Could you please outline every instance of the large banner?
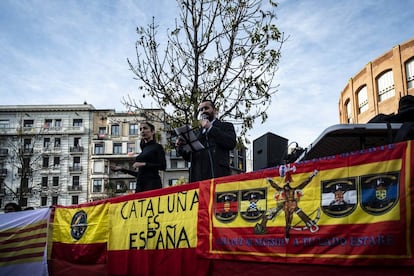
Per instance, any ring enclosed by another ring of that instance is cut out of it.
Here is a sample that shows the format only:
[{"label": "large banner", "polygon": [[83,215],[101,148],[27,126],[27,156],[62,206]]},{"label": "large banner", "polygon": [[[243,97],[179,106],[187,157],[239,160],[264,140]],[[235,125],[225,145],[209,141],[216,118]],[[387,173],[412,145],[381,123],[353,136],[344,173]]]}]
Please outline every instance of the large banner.
[{"label": "large banner", "polygon": [[361,265],[414,265],[412,253],[413,247],[411,211],[413,204],[413,151],[410,143],[400,143],[359,152],[344,154],[296,164],[290,164],[274,169],[256,172],[200,186],[199,239],[198,254],[206,258],[226,260],[245,260],[259,262],[342,265],[348,266]]},{"label": "large banner", "polygon": [[185,275],[189,272],[204,271],[205,262],[198,260],[195,251],[197,243],[198,208],[199,192],[197,183],[149,192],[137,194],[112,200],[109,209],[110,222],[108,248],[108,258],[109,274],[114,275]]},{"label": "large banner", "polygon": [[282,273],[344,273],[348,275],[359,275],[365,272],[393,275],[411,275],[414,265],[412,232],[413,228],[412,215],[414,184],[413,148],[411,141],[376,148],[267,169],[255,172],[231,176],[108,199],[108,200],[72,206],[55,206],[52,223],[53,227],[49,271],[51,275],[214,275],[244,274],[255,275]]}]

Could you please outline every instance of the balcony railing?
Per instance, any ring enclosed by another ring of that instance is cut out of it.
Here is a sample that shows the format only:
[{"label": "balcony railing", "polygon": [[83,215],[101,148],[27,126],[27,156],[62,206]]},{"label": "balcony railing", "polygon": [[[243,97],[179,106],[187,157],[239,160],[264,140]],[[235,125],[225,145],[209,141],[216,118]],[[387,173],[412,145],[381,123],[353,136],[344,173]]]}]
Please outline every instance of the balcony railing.
[{"label": "balcony railing", "polygon": [[70,147],[70,152],[72,153],[83,152],[84,150],[85,149],[81,146],[74,146]]},{"label": "balcony railing", "polygon": [[82,166],[71,166],[70,168],[69,166],[69,171],[72,172],[81,172],[82,170]]},{"label": "balcony railing", "polygon": [[82,190],[82,186],[80,185],[69,185],[68,187],[68,191],[73,192],[81,192]]}]

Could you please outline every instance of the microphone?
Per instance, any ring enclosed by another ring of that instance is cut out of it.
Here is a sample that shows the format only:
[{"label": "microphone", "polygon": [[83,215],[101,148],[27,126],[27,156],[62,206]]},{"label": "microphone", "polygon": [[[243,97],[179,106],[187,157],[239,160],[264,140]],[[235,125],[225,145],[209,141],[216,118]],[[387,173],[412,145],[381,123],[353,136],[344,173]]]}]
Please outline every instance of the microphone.
[{"label": "microphone", "polygon": [[201,119],[204,120],[209,120],[209,116],[206,114],[201,114]]}]

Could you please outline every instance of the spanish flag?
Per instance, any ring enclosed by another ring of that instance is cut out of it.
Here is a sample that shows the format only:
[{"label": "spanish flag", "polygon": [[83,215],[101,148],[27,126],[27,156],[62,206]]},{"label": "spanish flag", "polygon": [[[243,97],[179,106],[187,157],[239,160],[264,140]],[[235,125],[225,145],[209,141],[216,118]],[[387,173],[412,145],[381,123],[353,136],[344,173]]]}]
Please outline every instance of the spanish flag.
[{"label": "spanish flag", "polygon": [[36,210],[8,213],[0,215],[0,275],[48,275],[46,258],[47,240],[47,232],[50,213],[50,209],[41,209]]},{"label": "spanish flag", "polygon": [[105,200],[92,203],[65,207],[63,206],[56,206],[54,212],[52,227],[52,251],[49,260],[49,268],[54,275],[57,271],[59,275],[73,275],[77,272],[90,275],[101,275],[106,273],[108,232],[108,211],[109,203]]}]

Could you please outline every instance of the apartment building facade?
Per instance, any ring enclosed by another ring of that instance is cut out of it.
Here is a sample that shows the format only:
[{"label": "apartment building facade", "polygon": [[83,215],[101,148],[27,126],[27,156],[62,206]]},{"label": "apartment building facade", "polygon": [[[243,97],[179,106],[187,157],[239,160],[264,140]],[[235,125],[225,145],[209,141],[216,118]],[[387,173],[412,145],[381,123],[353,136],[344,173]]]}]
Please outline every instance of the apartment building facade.
[{"label": "apartment building facade", "polygon": [[45,207],[55,204],[68,205],[86,202],[88,197],[88,164],[89,160],[88,151],[92,121],[91,113],[94,109],[92,105],[84,104],[82,105],[60,105],[50,106],[46,105],[32,106],[0,106],[0,168],[1,172],[0,179],[0,204],[3,208],[5,203],[12,201],[19,202],[22,206]]},{"label": "apartment building facade", "polygon": [[339,111],[340,123],[347,124],[367,123],[371,119],[379,114],[395,114],[398,110],[398,104],[401,97],[408,95],[414,95],[414,38],[402,44],[396,46],[378,58],[370,62],[359,72],[350,79],[340,95],[339,104]]},{"label": "apartment building facade", "polygon": [[[149,121],[155,125],[157,141],[164,146],[166,152],[167,170],[160,172],[164,187],[188,183],[188,169],[191,164],[177,155],[173,147],[174,142],[166,130],[162,117],[162,111],[157,109],[147,109],[134,112],[117,112],[113,109],[96,109],[91,105],[86,103],[78,105],[36,105],[0,106],[0,208],[10,201],[19,202],[24,207],[47,207],[51,205],[70,205],[93,201],[115,196],[133,193],[137,184],[134,176],[109,170],[111,165],[115,165],[130,168],[136,156],[141,150],[139,144],[141,138],[139,130],[140,122]],[[246,154],[244,149],[231,152],[231,162],[234,174],[244,172],[246,167]]]}]

